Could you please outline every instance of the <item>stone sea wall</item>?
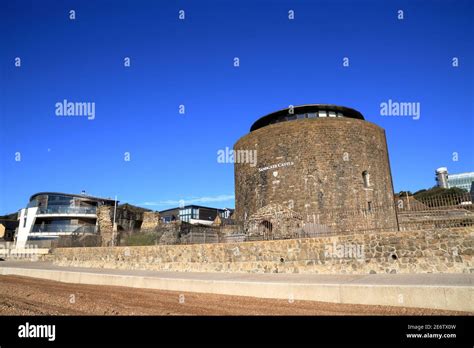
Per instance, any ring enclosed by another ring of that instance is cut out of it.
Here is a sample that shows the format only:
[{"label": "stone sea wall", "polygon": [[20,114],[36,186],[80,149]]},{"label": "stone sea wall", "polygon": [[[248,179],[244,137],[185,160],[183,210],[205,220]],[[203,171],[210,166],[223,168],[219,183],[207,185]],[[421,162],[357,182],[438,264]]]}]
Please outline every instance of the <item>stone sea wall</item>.
[{"label": "stone sea wall", "polygon": [[166,245],[131,247],[61,248],[55,249],[49,257],[55,264],[65,266],[178,271],[189,272],[238,272],[261,273],[307,273],[340,274],[399,273],[473,273],[474,227],[425,230],[346,235],[329,237],[234,243],[179,245]]}]

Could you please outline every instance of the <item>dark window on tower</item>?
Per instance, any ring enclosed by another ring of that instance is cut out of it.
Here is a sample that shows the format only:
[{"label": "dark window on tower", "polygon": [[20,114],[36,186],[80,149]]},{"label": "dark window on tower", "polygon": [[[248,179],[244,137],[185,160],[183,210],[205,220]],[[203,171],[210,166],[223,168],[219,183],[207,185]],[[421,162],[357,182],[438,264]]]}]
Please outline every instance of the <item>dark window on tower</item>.
[{"label": "dark window on tower", "polygon": [[371,212],[372,210],[372,202],[370,201],[366,202],[368,203],[368,211]]},{"label": "dark window on tower", "polygon": [[366,171],[365,170],[362,174],[364,186],[365,188],[369,188],[370,186],[370,174]]}]

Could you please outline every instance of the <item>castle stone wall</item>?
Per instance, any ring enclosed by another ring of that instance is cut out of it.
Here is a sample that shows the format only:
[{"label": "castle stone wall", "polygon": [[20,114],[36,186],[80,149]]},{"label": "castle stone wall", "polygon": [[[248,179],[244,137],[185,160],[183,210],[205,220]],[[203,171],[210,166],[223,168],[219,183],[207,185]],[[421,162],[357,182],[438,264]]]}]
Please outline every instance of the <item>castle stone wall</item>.
[{"label": "castle stone wall", "polygon": [[159,212],[144,212],[143,215],[143,221],[141,225],[141,230],[152,230],[156,228],[160,223],[160,216]]},{"label": "castle stone wall", "polygon": [[113,230],[113,211],[114,207],[102,205],[97,210],[97,221],[99,233],[103,246],[109,246],[113,244],[113,239],[114,235]]},{"label": "castle stone wall", "polygon": [[[235,151],[255,150],[257,155],[257,163],[255,167],[248,163],[235,163],[235,186],[236,208],[234,217],[238,220],[247,220],[267,205],[276,204],[286,207],[301,215],[304,222],[326,226],[333,231],[354,231],[359,229],[392,230],[398,228],[393,201],[393,189],[384,129],[364,120],[348,118],[313,118],[277,123],[256,130],[241,138],[234,146]],[[342,213],[368,210],[369,216],[364,213],[351,215],[346,219]],[[365,188],[363,176],[365,170],[369,176],[369,186]]]}]

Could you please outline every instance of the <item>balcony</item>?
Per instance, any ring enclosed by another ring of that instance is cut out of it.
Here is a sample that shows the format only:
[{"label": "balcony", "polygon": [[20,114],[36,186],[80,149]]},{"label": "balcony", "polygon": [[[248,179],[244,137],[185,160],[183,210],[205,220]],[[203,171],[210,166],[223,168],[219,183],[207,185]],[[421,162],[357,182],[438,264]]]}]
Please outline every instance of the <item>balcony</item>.
[{"label": "balcony", "polygon": [[93,225],[81,225],[59,224],[47,224],[43,225],[34,225],[31,233],[97,233],[97,226]]},{"label": "balcony", "polygon": [[96,215],[96,207],[82,207],[62,206],[50,206],[46,208],[43,207],[39,208],[38,213],[36,214],[41,215],[47,214],[52,215]]}]

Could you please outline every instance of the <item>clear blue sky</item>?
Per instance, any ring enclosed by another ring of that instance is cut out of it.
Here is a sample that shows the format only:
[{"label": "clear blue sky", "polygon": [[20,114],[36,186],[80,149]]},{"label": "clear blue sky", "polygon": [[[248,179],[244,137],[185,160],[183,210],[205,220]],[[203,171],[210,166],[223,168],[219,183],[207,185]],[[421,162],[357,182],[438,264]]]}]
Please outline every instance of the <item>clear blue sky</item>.
[{"label": "clear blue sky", "polygon": [[[253,121],[263,115],[292,104],[329,103],[356,108],[370,121],[386,129],[395,190],[415,190],[434,186],[434,169],[444,165],[453,173],[474,170],[473,138],[474,94],[473,39],[474,1],[240,1],[21,1],[2,0],[0,4],[0,214],[13,212],[25,206],[31,194],[41,191],[87,192],[96,195],[110,197],[117,195],[121,201],[161,210],[175,205],[178,200],[219,207],[233,206],[234,183],[233,164],[217,164],[217,150],[232,146],[237,139],[247,133]],[[63,99],[96,103],[96,117],[90,121],[83,117],[56,117],[55,104]],[[380,116],[380,103],[389,100],[421,103],[421,119]],[[180,8],[187,12],[184,22],[177,19]],[[123,67],[123,57],[131,57],[131,68]],[[233,57],[240,57],[240,68],[233,68]],[[180,103],[186,106],[186,115],[177,113]],[[452,68],[452,57],[459,57],[459,67]],[[342,67],[343,56],[350,59],[350,67]],[[288,10],[295,10],[295,20],[288,20]],[[77,12],[73,22],[68,18],[71,8]],[[404,20],[397,20],[398,9],[404,10]],[[15,57],[21,57],[22,67],[15,67]],[[124,152],[130,152],[131,161],[124,161]],[[21,153],[21,161],[15,161],[15,152]],[[453,161],[453,152],[458,153],[458,161]]]}]

